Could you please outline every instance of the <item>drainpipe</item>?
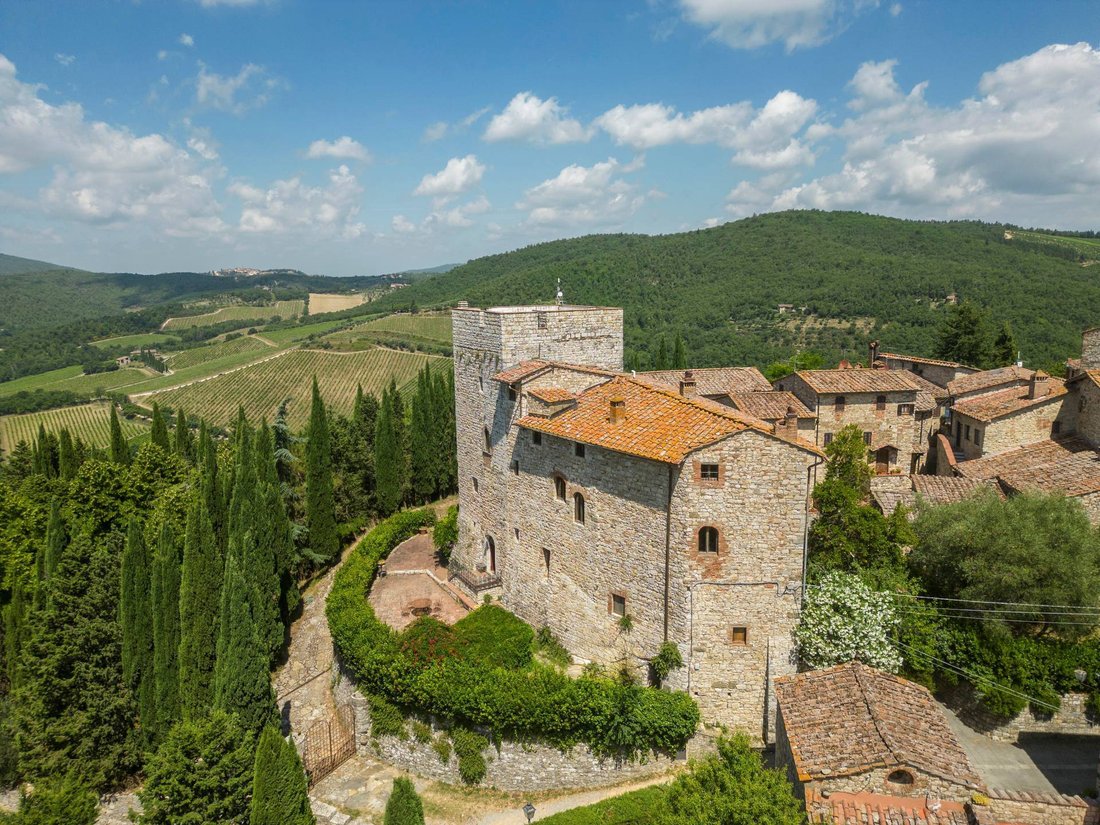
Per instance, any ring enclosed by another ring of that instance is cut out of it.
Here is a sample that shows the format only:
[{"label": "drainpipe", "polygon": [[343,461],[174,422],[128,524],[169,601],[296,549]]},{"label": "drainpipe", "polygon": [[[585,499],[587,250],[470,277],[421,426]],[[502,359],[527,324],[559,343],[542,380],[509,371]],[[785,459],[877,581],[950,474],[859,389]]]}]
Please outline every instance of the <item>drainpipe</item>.
[{"label": "drainpipe", "polygon": [[667,642],[669,638],[669,610],[670,588],[670,547],[671,525],[671,508],[673,493],[673,485],[674,465],[668,465],[665,537],[663,621],[663,641]]},{"label": "drainpipe", "polygon": [[806,595],[807,583],[808,547],[808,538],[811,516],[810,508],[812,503],[812,484],[816,468],[825,463],[826,458],[820,458],[807,467],[807,484],[806,509],[804,527],[802,563],[802,574],[800,608],[804,608]]}]

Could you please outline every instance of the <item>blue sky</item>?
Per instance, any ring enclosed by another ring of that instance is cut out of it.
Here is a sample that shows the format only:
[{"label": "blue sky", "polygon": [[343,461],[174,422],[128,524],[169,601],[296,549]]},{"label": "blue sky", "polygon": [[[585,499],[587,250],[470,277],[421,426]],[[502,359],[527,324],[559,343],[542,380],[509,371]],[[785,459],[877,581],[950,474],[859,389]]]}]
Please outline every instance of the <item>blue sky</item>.
[{"label": "blue sky", "polygon": [[859,0],[590,0],[582,2],[321,2],[317,0],[8,0],[0,5],[0,251],[108,271],[203,270],[227,266],[292,267],[326,275],[373,274],[467,259],[548,239],[609,231],[660,233],[705,227],[760,212],[791,208],[853,209],[916,218],[977,218],[1065,228],[1100,228],[1100,22],[1100,4]]}]

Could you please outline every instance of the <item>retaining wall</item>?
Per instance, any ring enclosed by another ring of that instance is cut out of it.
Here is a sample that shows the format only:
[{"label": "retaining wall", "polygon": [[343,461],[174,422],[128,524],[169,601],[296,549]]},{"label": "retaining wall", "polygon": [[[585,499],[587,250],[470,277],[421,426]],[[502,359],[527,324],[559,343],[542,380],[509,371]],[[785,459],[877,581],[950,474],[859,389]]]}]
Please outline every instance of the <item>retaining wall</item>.
[{"label": "retaining wall", "polygon": [[1092,717],[1086,709],[1088,693],[1071,693],[1062,696],[1060,710],[1050,713],[1037,713],[1028,706],[1014,718],[1006,720],[990,713],[982,707],[972,687],[966,683],[961,683],[943,693],[941,697],[945,704],[953,710],[965,724],[995,740],[1015,743],[1021,733],[1091,734],[1100,736],[1100,721]]}]

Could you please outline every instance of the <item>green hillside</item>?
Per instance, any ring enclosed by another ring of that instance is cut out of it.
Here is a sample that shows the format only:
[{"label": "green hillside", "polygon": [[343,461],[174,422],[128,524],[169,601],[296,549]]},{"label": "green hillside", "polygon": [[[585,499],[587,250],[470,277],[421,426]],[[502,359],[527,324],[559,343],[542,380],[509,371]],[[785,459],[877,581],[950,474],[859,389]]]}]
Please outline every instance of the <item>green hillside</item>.
[{"label": "green hillside", "polygon": [[66,269],[66,267],[47,262],[0,253],[0,275],[5,275],[29,273]]},{"label": "green hillside", "polygon": [[[546,243],[475,260],[436,277],[418,282],[373,304],[373,309],[452,305],[461,298],[476,306],[552,301],[558,276],[567,302],[624,306],[628,363],[648,367],[662,336],[684,335],[692,365],[765,364],[790,356],[797,348],[814,348],[832,359],[863,356],[868,339],[875,336],[885,349],[930,354],[946,296],[954,292],[987,308],[993,322],[1010,321],[1028,363],[1043,365],[1080,352],[1080,330],[1100,322],[1100,271],[1064,257],[1056,247],[1020,246],[1004,239],[1004,226],[974,222],[918,222],[846,212],[799,211],[762,215],[711,229],[662,236],[600,235]],[[807,307],[807,315],[778,314],[779,303]]]}]

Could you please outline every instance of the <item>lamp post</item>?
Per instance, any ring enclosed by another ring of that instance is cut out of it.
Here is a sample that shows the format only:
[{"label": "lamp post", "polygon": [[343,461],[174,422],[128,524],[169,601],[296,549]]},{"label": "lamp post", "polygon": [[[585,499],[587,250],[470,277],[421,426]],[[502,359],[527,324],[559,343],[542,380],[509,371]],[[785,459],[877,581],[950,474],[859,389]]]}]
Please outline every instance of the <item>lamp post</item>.
[{"label": "lamp post", "polygon": [[536,810],[533,805],[529,801],[523,806],[522,810],[526,816],[527,821],[530,825],[536,812]]}]

